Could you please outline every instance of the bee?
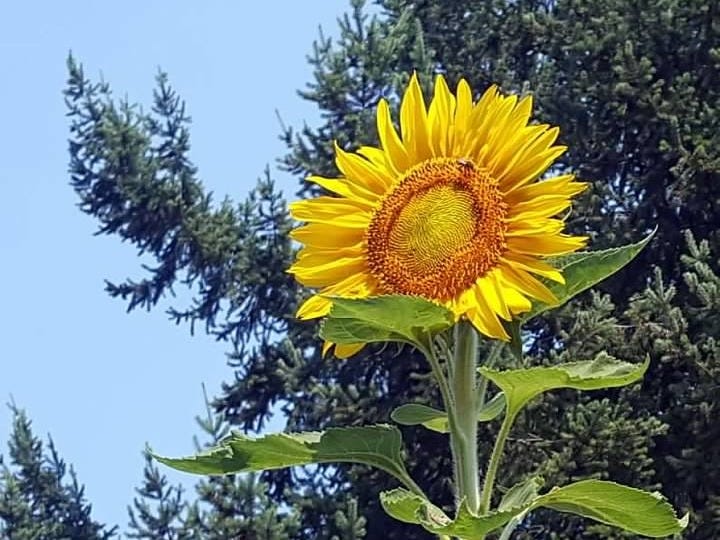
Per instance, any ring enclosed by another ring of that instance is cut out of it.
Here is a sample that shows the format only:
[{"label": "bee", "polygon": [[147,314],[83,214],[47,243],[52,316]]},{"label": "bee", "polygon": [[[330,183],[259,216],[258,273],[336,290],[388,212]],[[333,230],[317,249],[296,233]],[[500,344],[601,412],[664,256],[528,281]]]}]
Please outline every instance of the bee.
[{"label": "bee", "polygon": [[461,158],[457,160],[457,162],[461,167],[464,170],[474,170],[474,163],[470,160],[466,158]]}]

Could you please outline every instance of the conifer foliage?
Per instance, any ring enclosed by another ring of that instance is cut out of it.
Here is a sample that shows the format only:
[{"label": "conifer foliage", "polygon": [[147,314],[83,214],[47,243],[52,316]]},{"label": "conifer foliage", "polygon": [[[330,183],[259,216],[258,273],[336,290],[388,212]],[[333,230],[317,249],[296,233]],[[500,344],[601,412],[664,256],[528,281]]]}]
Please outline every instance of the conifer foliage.
[{"label": "conifer foliage", "polygon": [[[603,0],[379,1],[371,17],[361,0],[353,0],[336,41],[320,36],[309,57],[315,77],[300,94],[323,112],[323,125],[283,130],[288,152],[281,164],[300,179],[310,173],[334,176],[332,140],[349,149],[374,142],[374,105],[384,96],[396,106],[398,94],[413,69],[427,86],[435,72],[445,73],[452,86],[462,75],[478,90],[494,82],[507,91],[533,92],[540,120],[561,126],[561,142],[570,148],[557,169],[573,171],[594,185],[568,219],[573,232],[589,233],[594,249],[631,242],[658,226],[656,238],[636,263],[600,291],[583,297],[529,327],[528,365],[590,359],[604,352],[632,362],[650,356],[651,367],[641,386],[584,395],[562,391],[534,403],[532,415],[519,421],[503,464],[509,483],[539,472],[555,485],[586,478],[612,479],[646,489],[662,488],[676,506],[692,513],[687,538],[711,540],[720,528],[720,433],[713,419],[718,400],[719,352],[718,206],[720,202],[720,47],[720,14],[717,3],[700,0]],[[97,219],[102,233],[117,234],[157,261],[143,280],[107,285],[108,292],[135,307],[153,308],[174,285],[187,284],[196,295],[190,307],[171,307],[172,319],[197,324],[228,343],[233,373],[212,406],[223,421],[248,432],[262,428],[274,404],[279,404],[291,430],[312,430],[334,425],[387,422],[392,409],[408,401],[438,405],[437,391],[428,385],[428,367],[409,350],[370,348],[346,363],[321,358],[315,326],[293,320],[302,293],[285,272],[293,257],[285,202],[267,174],[243,203],[213,202],[188,157],[189,126],[184,104],[161,74],[150,113],[113,98],[107,85],[91,83],[71,58],[66,96],[71,123],[70,170],[83,210]],[[283,530],[290,538],[354,538],[417,539],[429,537],[384,515],[376,494],[395,485],[386,476],[364,468],[340,466],[278,472],[263,476],[271,501],[296,509]],[[452,503],[449,488],[438,479],[450,477],[441,434],[408,427],[403,430],[413,475],[433,501]],[[518,538],[620,538],[622,534],[574,518],[536,512],[516,532]],[[202,481],[199,493],[215,506],[201,521],[223,528],[222,520],[243,512],[241,501],[251,498],[234,479]],[[488,430],[498,429],[493,423],[481,425],[481,453],[487,457]],[[155,493],[166,493],[172,514],[175,494],[156,481]],[[186,524],[197,520],[199,509],[183,515]],[[517,362],[507,353],[501,363]]]},{"label": "conifer foliage", "polygon": [[[196,496],[188,501],[179,485],[171,485],[155,463],[146,455],[143,484],[137,491],[138,495],[129,509],[129,538],[152,540],[223,540],[229,538],[239,538],[251,540],[289,540],[296,537],[299,527],[299,521],[296,511],[292,508],[283,511],[267,495],[268,487],[257,475],[231,476],[204,479],[195,486]],[[197,449],[216,443],[229,433],[228,427],[221,417],[214,415],[208,405],[207,416],[195,418],[201,431],[208,440],[206,444],[200,445],[196,439]]]},{"label": "conifer foliage", "polygon": [[8,444],[8,454],[0,457],[0,537],[10,540],[57,540],[61,539],[94,540],[109,540],[116,537],[115,530],[93,519],[91,506],[86,500],[83,486],[79,483],[72,467],[68,468],[51,439],[45,444],[33,433],[31,423],[24,411],[11,404],[13,427]]}]

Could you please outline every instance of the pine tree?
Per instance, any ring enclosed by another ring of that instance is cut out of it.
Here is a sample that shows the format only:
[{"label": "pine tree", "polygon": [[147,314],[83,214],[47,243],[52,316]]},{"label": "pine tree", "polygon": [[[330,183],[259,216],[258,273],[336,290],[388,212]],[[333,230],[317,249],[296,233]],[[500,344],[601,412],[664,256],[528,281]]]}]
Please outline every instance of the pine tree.
[{"label": "pine tree", "polygon": [[[290,149],[282,164],[301,179],[309,172],[333,176],[332,139],[348,148],[374,143],[374,105],[384,96],[397,106],[397,95],[414,69],[428,86],[434,72],[445,72],[451,84],[464,75],[476,90],[497,82],[504,91],[533,92],[538,119],[561,126],[562,140],[570,148],[557,170],[572,170],[594,185],[567,221],[573,231],[591,234],[593,249],[634,241],[657,225],[656,239],[633,267],[600,289],[531,325],[528,362],[543,363],[591,358],[606,352],[626,360],[652,359],[651,372],[637,388],[582,395],[569,391],[543,398],[519,423],[503,468],[508,483],[539,469],[552,484],[595,475],[669,493],[674,503],[693,512],[691,538],[714,538],[718,525],[717,459],[718,435],[711,422],[718,365],[716,263],[708,254],[718,252],[717,206],[720,199],[719,110],[720,67],[718,5],[698,0],[649,2],[570,0],[502,0],[462,2],[383,0],[379,16],[368,17],[361,1],[353,1],[350,14],[340,22],[340,38],[333,42],[321,36],[310,57],[315,77],[302,94],[323,112],[323,125],[283,132]],[[184,106],[161,75],[152,113],[143,114],[126,103],[113,102],[108,86],[91,84],[72,60],[67,95],[71,121],[71,172],[84,211],[98,218],[102,232],[119,235],[156,258],[158,265],[144,281],[107,286],[110,293],[128,300],[130,307],[153,307],[172,284],[182,280],[198,291],[193,309],[173,311],[178,319],[200,324],[230,343],[235,377],[213,404],[223,419],[245,431],[261,428],[273,403],[282,402],[289,430],[316,429],[331,425],[386,421],[393,408],[408,401],[440,402],[423,361],[409,351],[371,349],[345,363],[322,360],[314,326],[292,319],[302,293],[283,271],[293,259],[286,208],[267,175],[244,203],[212,205],[187,157],[189,138]],[[427,534],[387,518],[378,504],[377,493],[394,485],[384,475],[361,467],[340,466],[266,474],[271,496],[278,503],[295,505],[301,516],[300,538],[325,538],[349,491],[356,499],[369,538],[428,538]],[[403,430],[412,473],[435,502],[451,503],[443,436],[416,429]],[[611,538],[623,535],[561,515],[539,512],[524,524],[527,538]],[[685,228],[708,243],[688,244],[688,255],[679,258]],[[481,437],[486,441],[495,426],[482,424]],[[303,184],[299,194],[308,195],[312,188]]]},{"label": "pine tree", "polygon": [[[232,475],[203,479],[196,486],[198,498],[195,504],[194,520],[188,520],[187,526],[200,538],[207,540],[222,540],[228,538],[234,538],[252,540],[289,540],[298,533],[300,525],[298,517],[293,508],[282,510],[268,495],[268,485],[260,479],[259,475],[253,473],[245,475]],[[203,446],[195,442],[198,447],[206,447],[217,443],[229,434],[229,426],[221,417],[213,413],[208,402],[206,417],[197,417],[197,423],[208,440]]]},{"label": "pine tree", "polygon": [[[268,486],[255,474],[229,476],[204,479],[196,485],[197,497],[191,502],[186,501],[181,486],[168,484],[167,478],[146,453],[143,486],[137,490],[139,497],[135,499],[129,511],[130,519],[128,537],[149,540],[219,540],[231,538],[250,540],[288,540],[296,535],[299,529],[299,520],[292,508],[287,511],[282,510],[267,496]],[[214,415],[208,403],[207,416],[195,418],[203,434],[208,440],[202,444],[196,439],[196,446],[199,450],[214,444],[229,434],[229,428],[220,416]]]},{"label": "pine tree", "polygon": [[74,470],[61,459],[51,438],[45,447],[43,442],[33,434],[31,423],[24,411],[11,404],[10,409],[13,416],[13,427],[8,444],[8,460],[0,458],[0,536],[9,540],[107,540],[115,537],[115,527],[110,528],[92,519],[92,507],[85,499],[84,488],[78,481]]},{"label": "pine tree", "polygon": [[187,532],[185,525],[188,515],[192,515],[188,504],[185,500],[182,487],[177,485],[169,485],[167,478],[153,461],[149,454],[145,452],[145,465],[143,471],[144,476],[142,486],[136,489],[138,496],[133,501],[132,506],[128,508],[129,522],[127,537],[135,539],[152,540],[189,540],[195,537]]}]

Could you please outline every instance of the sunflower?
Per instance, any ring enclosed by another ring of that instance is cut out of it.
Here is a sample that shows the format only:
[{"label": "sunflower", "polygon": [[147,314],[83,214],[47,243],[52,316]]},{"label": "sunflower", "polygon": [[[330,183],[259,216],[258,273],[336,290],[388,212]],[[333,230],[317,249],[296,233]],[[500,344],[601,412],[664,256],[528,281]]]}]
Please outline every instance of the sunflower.
[{"label": "sunflower", "polygon": [[[291,203],[291,216],[307,224],[293,230],[290,236],[303,245],[290,271],[302,285],[320,289],[300,306],[297,316],[304,320],[328,315],[332,296],[359,298],[388,294],[416,295],[448,307],[458,319],[465,316],[479,332],[491,338],[509,340],[501,319],[507,321],[531,308],[531,299],[552,305],[558,301],[538,277],[562,283],[562,273],[541,259],[574,252],[586,244],[586,238],[563,234],[564,220],[557,215],[569,209],[572,197],[585,189],[586,184],[575,181],[573,174],[537,180],[567,147],[554,144],[560,130],[545,124],[530,124],[532,97],[502,96],[493,85],[474,104],[469,84],[461,79],[454,96],[442,75],[437,75],[431,105],[427,108],[415,73],[401,101],[399,134],[393,124],[388,103],[381,99],[376,110],[380,147],[363,146],[351,154],[335,144],[336,164],[342,175],[339,179],[311,176],[307,179],[334,194]],[[346,358],[363,347],[359,345],[336,345],[335,355]]]}]

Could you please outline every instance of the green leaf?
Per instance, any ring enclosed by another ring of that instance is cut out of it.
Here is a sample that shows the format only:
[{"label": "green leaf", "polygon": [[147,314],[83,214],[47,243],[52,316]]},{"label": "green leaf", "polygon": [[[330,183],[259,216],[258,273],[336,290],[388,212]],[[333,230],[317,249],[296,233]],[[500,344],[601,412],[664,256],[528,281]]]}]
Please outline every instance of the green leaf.
[{"label": "green leaf", "polygon": [[[399,424],[409,426],[422,425],[426,428],[441,433],[449,433],[449,425],[447,413],[444,411],[420,404],[411,403],[402,405],[394,410],[391,414],[391,419]],[[478,422],[485,422],[493,420],[502,413],[505,407],[505,399],[504,394],[500,392],[484,405],[478,412]]]},{"label": "green leaf", "polygon": [[563,257],[548,261],[561,271],[565,280],[564,284],[553,282],[545,282],[548,287],[558,299],[558,304],[548,305],[541,302],[534,302],[531,310],[519,316],[518,320],[523,323],[549,309],[562,305],[577,295],[616,273],[636,257],[651,240],[657,228],[642,240],[636,243],[605,250],[574,253]]},{"label": "green leaf", "polygon": [[449,433],[447,412],[420,404],[411,403],[402,405],[394,410],[391,414],[391,419],[399,424],[408,426],[421,425],[431,430],[441,433]]},{"label": "green leaf", "polygon": [[[459,509],[455,520],[448,523],[444,523],[440,520],[436,519],[429,519],[428,514],[418,513],[423,516],[419,523],[427,530],[436,534],[441,534],[448,535],[465,540],[474,540],[495,530],[500,528],[516,515],[521,512],[516,509],[501,511],[491,512],[482,516],[473,515],[463,500]],[[423,507],[422,511],[427,510]]]},{"label": "green leaf", "polygon": [[454,315],[448,309],[418,297],[393,295],[361,299],[352,299],[332,297],[333,307],[321,326],[320,334],[323,339],[340,344],[398,341],[416,344],[425,342],[422,337],[436,334],[452,326],[455,321]]},{"label": "green leaf", "polygon": [[291,434],[282,433],[253,438],[238,433],[225,438],[218,446],[187,458],[169,458],[152,455],[160,462],[174,469],[195,474],[216,475],[285,468],[291,466],[335,462],[361,463],[381,469],[404,481],[409,478],[401,457],[402,436],[396,427],[385,425],[342,428],[331,428],[324,432],[311,432]]},{"label": "green leaf", "polygon": [[505,410],[506,404],[506,398],[503,392],[499,392],[489,401],[485,403],[478,412],[478,422],[487,422],[495,419]]},{"label": "green leaf", "polygon": [[641,535],[656,538],[664,537],[680,532],[687,526],[688,516],[678,519],[671,505],[659,493],[651,493],[611,482],[596,480],[587,480],[554,489],[532,502],[532,508],[544,507],[585,517]]},{"label": "green leaf", "polygon": [[517,483],[506,492],[501,501],[497,510],[501,512],[526,505],[536,499],[539,493],[539,489],[543,486],[544,482],[541,477],[531,477],[524,481]]},{"label": "green leaf", "polygon": [[602,352],[595,360],[561,364],[550,367],[537,367],[502,371],[483,367],[479,368],[480,373],[502,389],[507,399],[507,415],[513,418],[526,403],[543,392],[563,388],[572,388],[580,390],[591,390],[629,385],[642,378],[649,364],[649,358],[642,364],[635,364],[619,361]]},{"label": "green leaf", "polygon": [[678,519],[671,505],[658,494],[648,492],[606,481],[588,480],[553,489],[545,495],[536,496],[539,479],[532,479],[512,488],[506,495],[499,510],[478,517],[470,513],[466,505],[462,503],[455,520],[451,520],[439,509],[424,499],[405,490],[395,490],[381,494],[382,505],[390,515],[405,522],[419,524],[432,533],[450,535],[466,540],[471,540],[498,529],[515,517],[541,507],[578,515],[640,535],[656,538],[666,537],[682,531],[688,524],[688,516]]},{"label": "green leaf", "polygon": [[441,526],[453,522],[450,518],[445,515],[443,511],[424,498],[399,487],[398,489],[380,493],[380,498],[381,504],[387,514],[398,520],[406,523],[419,524],[426,520]]},{"label": "green leaf", "polygon": [[440,535],[450,535],[465,539],[474,539],[495,529],[500,527],[516,514],[512,512],[493,513],[482,517],[472,516],[464,502],[460,505],[456,519],[452,520],[440,509],[422,497],[403,489],[396,489],[391,491],[381,493],[380,498],[382,506],[389,515],[403,522],[421,525],[430,532]]}]

